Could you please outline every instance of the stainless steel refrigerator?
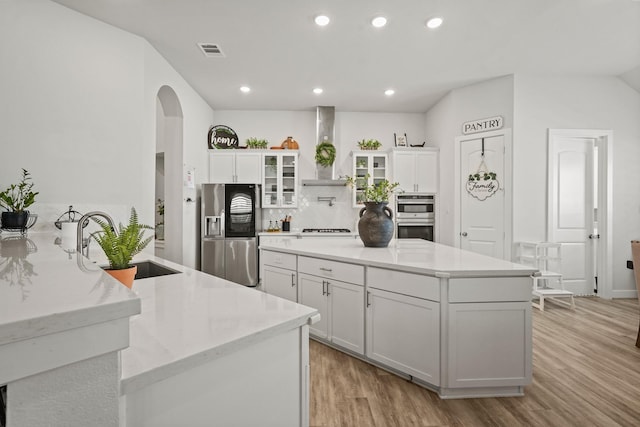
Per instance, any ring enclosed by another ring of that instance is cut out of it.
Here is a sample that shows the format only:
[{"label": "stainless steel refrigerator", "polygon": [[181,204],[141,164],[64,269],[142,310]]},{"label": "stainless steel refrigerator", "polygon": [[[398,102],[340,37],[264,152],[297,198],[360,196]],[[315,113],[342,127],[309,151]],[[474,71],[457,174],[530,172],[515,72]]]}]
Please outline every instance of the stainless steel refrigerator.
[{"label": "stainless steel refrigerator", "polygon": [[202,219],[201,232],[201,271],[247,286],[256,286],[258,282],[258,256],[256,238],[261,222],[260,186],[256,184],[203,184],[201,200]]}]

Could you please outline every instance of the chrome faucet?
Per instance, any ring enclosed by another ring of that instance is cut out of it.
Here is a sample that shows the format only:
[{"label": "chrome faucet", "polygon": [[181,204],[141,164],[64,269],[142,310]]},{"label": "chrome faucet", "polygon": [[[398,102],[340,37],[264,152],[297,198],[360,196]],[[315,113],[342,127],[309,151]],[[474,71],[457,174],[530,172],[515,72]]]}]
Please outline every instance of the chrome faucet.
[{"label": "chrome faucet", "polygon": [[[77,245],[76,250],[79,254],[83,254],[83,224],[89,219],[95,216],[99,216],[104,218],[110,226],[112,230],[115,230],[115,225],[113,219],[107,214],[103,212],[99,211],[93,211],[86,214],[81,217],[78,223],[77,230]],[[87,241],[86,250],[86,254],[84,254],[87,258],[89,255],[89,245]],[[91,237],[89,235],[89,240]]]}]

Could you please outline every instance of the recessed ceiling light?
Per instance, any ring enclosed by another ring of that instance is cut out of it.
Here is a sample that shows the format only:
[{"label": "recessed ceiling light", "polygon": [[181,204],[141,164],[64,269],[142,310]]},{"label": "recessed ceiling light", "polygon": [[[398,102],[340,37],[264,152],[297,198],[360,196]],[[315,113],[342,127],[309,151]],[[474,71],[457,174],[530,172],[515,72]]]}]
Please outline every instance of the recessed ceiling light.
[{"label": "recessed ceiling light", "polygon": [[382,16],[378,16],[374,18],[373,18],[371,22],[372,25],[377,28],[380,28],[386,25],[387,21],[388,20],[384,17]]},{"label": "recessed ceiling light", "polygon": [[426,26],[431,29],[435,29],[441,26],[443,22],[443,19],[440,17],[435,17],[431,18],[426,21]]},{"label": "recessed ceiling light", "polygon": [[251,91],[250,87],[246,86],[241,86],[240,89],[241,92],[245,93],[249,93]]},{"label": "recessed ceiling light", "polygon": [[391,96],[396,92],[392,89],[388,89],[384,92],[386,96]]},{"label": "recessed ceiling light", "polygon": [[321,94],[323,93],[323,89],[321,88],[314,88],[313,91],[315,94]]},{"label": "recessed ceiling light", "polygon": [[328,16],[324,15],[317,15],[314,20],[317,25],[320,26],[325,26],[329,24],[330,20],[330,19]]}]

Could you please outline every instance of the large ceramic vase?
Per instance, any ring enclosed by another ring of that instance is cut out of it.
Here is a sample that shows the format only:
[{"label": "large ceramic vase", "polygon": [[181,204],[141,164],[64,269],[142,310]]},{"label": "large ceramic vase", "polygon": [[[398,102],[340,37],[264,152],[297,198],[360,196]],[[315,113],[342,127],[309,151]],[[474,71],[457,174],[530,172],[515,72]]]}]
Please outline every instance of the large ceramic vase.
[{"label": "large ceramic vase", "polygon": [[361,210],[359,214],[360,218],[358,225],[359,236],[366,247],[387,247],[393,236],[394,227],[393,222],[393,213],[387,206],[388,202],[364,202],[365,206]]}]

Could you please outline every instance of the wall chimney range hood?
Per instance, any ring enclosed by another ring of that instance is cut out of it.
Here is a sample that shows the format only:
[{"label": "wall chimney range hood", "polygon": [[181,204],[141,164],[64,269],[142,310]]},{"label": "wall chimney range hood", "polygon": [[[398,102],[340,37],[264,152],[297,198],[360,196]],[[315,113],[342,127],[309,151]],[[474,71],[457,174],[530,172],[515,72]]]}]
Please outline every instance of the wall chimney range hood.
[{"label": "wall chimney range hood", "polygon": [[[317,106],[316,145],[327,140],[335,144],[335,106]],[[334,179],[320,179],[306,180],[302,179],[302,186],[346,186],[346,180]]]}]

